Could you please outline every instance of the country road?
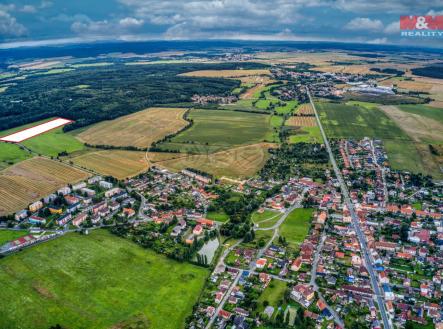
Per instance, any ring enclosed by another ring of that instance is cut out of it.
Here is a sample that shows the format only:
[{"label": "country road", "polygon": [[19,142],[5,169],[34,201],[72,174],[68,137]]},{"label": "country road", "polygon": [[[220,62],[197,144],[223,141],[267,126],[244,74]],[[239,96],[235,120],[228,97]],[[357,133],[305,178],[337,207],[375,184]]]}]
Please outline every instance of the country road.
[{"label": "country road", "polygon": [[354,206],[349,196],[349,191],[337,164],[321,122],[316,108],[310,93],[309,88],[306,88],[309,99],[314,111],[317,123],[319,127],[334,170],[336,176],[340,184],[342,193],[344,197],[345,203],[349,210],[352,220],[353,226],[360,244],[365,264],[370,276],[370,281],[381,316],[382,318],[384,329],[392,328],[392,324],[386,310],[384,301],[382,297],[381,289],[378,282],[373,266],[372,258],[369,252],[369,248],[367,246],[366,239],[360,227],[359,219],[355,211]]}]

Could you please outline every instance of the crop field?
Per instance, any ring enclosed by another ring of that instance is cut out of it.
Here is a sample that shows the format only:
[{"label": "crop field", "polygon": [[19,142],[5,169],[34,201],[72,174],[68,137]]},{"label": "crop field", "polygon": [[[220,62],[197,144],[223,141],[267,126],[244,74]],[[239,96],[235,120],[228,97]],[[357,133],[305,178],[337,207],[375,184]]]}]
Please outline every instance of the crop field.
[{"label": "crop field", "polygon": [[18,145],[1,142],[0,143],[0,170],[1,170],[8,167],[9,166],[27,159],[31,157],[31,154],[24,150],[19,147]]},{"label": "crop field", "polygon": [[289,142],[292,143],[298,143],[302,142],[309,143],[323,143],[323,141],[320,130],[318,126],[313,126],[315,127],[296,127],[296,129],[291,130],[291,134],[289,137]]},{"label": "crop field", "polygon": [[150,159],[154,165],[163,167],[176,172],[189,167],[207,172],[217,177],[244,178],[252,176],[258,172],[263,166],[266,161],[269,157],[268,149],[275,146],[275,144],[263,143],[234,148],[224,151],[209,154],[181,156],[174,159],[155,162]]},{"label": "crop field", "polygon": [[287,101],[286,100],[285,105],[276,107],[275,110],[278,114],[287,114],[292,113],[295,109],[297,107],[298,103],[297,101]]},{"label": "crop field", "polygon": [[88,173],[59,162],[40,157],[36,157],[21,162],[0,172],[0,215],[4,215],[24,208],[30,203],[39,199],[53,192],[57,189],[69,183],[74,183],[89,177]]},{"label": "crop field", "polygon": [[317,103],[316,106],[319,113],[322,124],[328,137],[335,138],[361,138],[368,137],[373,138],[401,140],[410,140],[408,136],[386,115],[376,107],[370,107],[355,105],[349,105],[338,103]]},{"label": "crop field", "polygon": [[235,78],[251,76],[264,75],[269,75],[270,71],[266,69],[253,69],[251,70],[204,70],[188,72],[180,75],[187,76],[195,77],[224,78]]},{"label": "crop field", "polygon": [[396,106],[401,110],[410,113],[419,115],[436,121],[442,124],[443,124],[443,108],[437,108],[425,105],[419,104],[415,105],[402,105]]},{"label": "crop field", "polygon": [[0,328],[25,328],[46,329],[57,324],[64,328],[78,329],[83,328],[138,328],[169,329],[184,328],[186,317],[192,313],[192,308],[197,299],[209,273],[207,269],[186,263],[179,263],[141,247],[128,240],[119,238],[104,230],[96,230],[88,236],[72,233],[0,260],[0,287],[2,294],[0,301]]},{"label": "crop field", "polygon": [[297,109],[296,113],[299,115],[310,115],[314,116],[315,114],[313,109],[310,103],[306,103],[308,104],[301,104]]},{"label": "crop field", "polygon": [[297,246],[302,243],[308,233],[313,212],[313,209],[307,208],[299,208],[292,211],[280,227],[280,235],[286,238],[288,243],[293,246]]},{"label": "crop field", "polygon": [[[424,142],[426,143],[443,142],[443,122],[435,120],[437,118],[430,118],[408,111],[404,111],[395,106],[379,106],[383,111],[416,142]],[[442,114],[439,118],[443,118]]]},{"label": "crop field", "polygon": [[313,127],[317,126],[315,117],[299,116],[292,116],[286,121],[286,125],[289,126],[308,127]]},{"label": "crop field", "polygon": [[187,121],[182,118],[187,109],[179,108],[149,108],[149,109],[108,121],[101,122],[78,133],[77,136],[81,141],[94,145],[133,146],[143,148],[149,147],[152,143],[157,141],[170,134],[174,133],[187,125]]},{"label": "crop field", "polygon": [[171,141],[160,144],[161,148],[172,150],[180,150],[184,152],[197,153],[210,153],[236,146],[244,144],[256,144],[264,141],[268,133],[272,133],[272,129],[270,123],[270,116],[262,114],[223,110],[191,110],[189,118],[195,122],[192,126],[171,139]]},{"label": "crop field", "polygon": [[76,165],[89,169],[104,175],[109,175],[119,179],[123,179],[134,176],[148,169],[148,164],[145,158],[145,152],[117,150],[103,150],[105,151],[90,152],[71,159]]}]

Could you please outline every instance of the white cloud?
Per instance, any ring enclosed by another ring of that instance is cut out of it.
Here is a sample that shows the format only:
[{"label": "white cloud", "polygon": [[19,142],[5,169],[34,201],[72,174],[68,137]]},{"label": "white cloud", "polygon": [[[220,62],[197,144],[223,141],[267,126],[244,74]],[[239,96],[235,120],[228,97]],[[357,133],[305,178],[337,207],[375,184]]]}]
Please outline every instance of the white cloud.
[{"label": "white cloud", "polygon": [[384,32],[387,34],[398,34],[400,31],[400,23],[399,21],[395,21],[389,24],[385,27]]},{"label": "white cloud", "polygon": [[131,17],[127,17],[123,19],[122,18],[119,22],[119,25],[124,28],[139,27],[143,25],[144,24],[144,20],[142,19],[138,19]]},{"label": "white cloud", "polygon": [[386,44],[388,41],[388,39],[384,37],[382,38],[378,38],[371,40],[367,41],[367,43],[372,44]]},{"label": "white cloud", "polygon": [[439,15],[443,15],[443,10],[437,11],[436,11],[432,9],[429,11],[428,11],[426,15],[436,16]]},{"label": "white cloud", "polygon": [[374,32],[381,31],[383,28],[383,24],[380,20],[376,19],[373,20],[369,18],[358,17],[353,19],[345,25],[345,29],[350,30],[358,30],[356,31],[364,30]]},{"label": "white cloud", "polygon": [[18,23],[15,17],[11,16],[8,12],[0,10],[0,36],[12,37],[16,37],[24,35],[27,31],[26,29],[22,24]]},{"label": "white cloud", "polygon": [[32,5],[25,5],[19,9],[20,12],[27,13],[34,13],[38,10]]}]

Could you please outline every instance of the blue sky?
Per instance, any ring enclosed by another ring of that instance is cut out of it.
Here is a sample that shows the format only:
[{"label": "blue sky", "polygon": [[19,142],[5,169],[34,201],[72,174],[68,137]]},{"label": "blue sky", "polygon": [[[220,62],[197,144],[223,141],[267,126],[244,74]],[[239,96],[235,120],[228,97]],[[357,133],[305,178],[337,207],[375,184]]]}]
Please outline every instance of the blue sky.
[{"label": "blue sky", "polygon": [[306,41],[344,41],[348,42],[418,44],[439,47],[443,47],[443,38],[435,39],[421,39],[401,38],[399,34],[399,15],[443,14],[443,0],[383,0],[196,0],[10,0],[0,0],[0,43],[11,45],[52,44],[71,42],[100,40],[203,39],[283,40]]}]

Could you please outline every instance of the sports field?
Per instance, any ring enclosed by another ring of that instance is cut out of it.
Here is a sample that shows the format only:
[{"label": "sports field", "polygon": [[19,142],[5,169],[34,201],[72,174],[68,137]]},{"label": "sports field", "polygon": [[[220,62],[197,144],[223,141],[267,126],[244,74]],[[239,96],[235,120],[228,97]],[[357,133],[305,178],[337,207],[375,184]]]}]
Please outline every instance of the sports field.
[{"label": "sports field", "polygon": [[275,144],[263,143],[251,145],[238,147],[210,154],[192,155],[182,155],[174,159],[154,162],[152,159],[151,161],[154,165],[164,167],[173,171],[179,171],[185,168],[192,168],[201,170],[209,173],[217,177],[244,178],[252,176],[260,170],[269,157],[268,149],[275,146]]},{"label": "sports field", "polygon": [[131,146],[142,148],[149,147],[152,143],[157,141],[170,134],[174,133],[187,125],[187,121],[182,118],[187,109],[179,108],[151,108],[138,112],[112,120],[98,123],[85,130],[82,129],[77,135],[80,140],[89,144],[96,145]]},{"label": "sports field", "polygon": [[190,112],[189,117],[194,123],[191,127],[171,139],[171,142],[167,142],[160,144],[161,148],[173,150],[181,150],[182,152],[201,153],[210,153],[236,146],[259,143],[264,141],[268,133],[272,133],[269,116],[264,114],[249,113],[225,110],[199,110],[197,109]]},{"label": "sports field", "polygon": [[0,289],[2,293],[0,300],[0,327],[9,329],[22,328],[46,329],[57,324],[64,328],[135,328],[170,329],[184,328],[184,319],[192,313],[192,308],[209,273],[206,269],[186,263],[179,263],[140,247],[128,240],[119,238],[104,230],[95,230],[88,236],[72,233],[0,260]]},{"label": "sports field", "polygon": [[89,169],[104,175],[109,175],[119,179],[123,179],[134,176],[148,169],[148,165],[145,159],[145,152],[117,150],[105,150],[95,152],[87,153],[71,159],[76,165]]},{"label": "sports field", "polygon": [[313,212],[313,209],[309,208],[299,208],[292,211],[285,220],[280,227],[280,236],[285,237],[288,243],[293,246],[297,246],[302,243],[305,238],[308,234]]},{"label": "sports field", "polygon": [[27,207],[29,203],[36,201],[69,183],[74,183],[89,177],[88,173],[59,162],[40,157],[36,157],[16,164],[0,172],[0,215],[4,215],[21,209]]}]

